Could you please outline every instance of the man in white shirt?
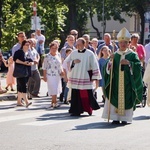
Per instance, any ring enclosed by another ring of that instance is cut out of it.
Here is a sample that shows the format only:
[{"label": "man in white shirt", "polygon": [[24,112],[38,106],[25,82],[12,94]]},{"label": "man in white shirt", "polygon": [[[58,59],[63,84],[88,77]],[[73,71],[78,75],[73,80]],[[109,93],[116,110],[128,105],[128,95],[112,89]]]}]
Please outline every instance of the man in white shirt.
[{"label": "man in white shirt", "polygon": [[38,29],[36,31],[36,38],[37,40],[36,49],[40,56],[39,67],[38,65],[39,68],[42,67],[41,57],[43,53],[44,55],[44,47],[45,41],[45,37],[42,33],[41,35],[41,31],[42,30]]},{"label": "man in white shirt", "polygon": [[33,60],[34,64],[35,65],[31,66],[31,75],[28,82],[28,92],[29,90],[28,98],[31,99],[33,97],[39,97],[38,95],[40,88],[41,81],[40,76],[39,70],[38,69],[39,55],[34,46],[36,42],[34,38],[29,39],[30,41],[30,45],[31,49],[29,51],[29,55],[32,60]]}]

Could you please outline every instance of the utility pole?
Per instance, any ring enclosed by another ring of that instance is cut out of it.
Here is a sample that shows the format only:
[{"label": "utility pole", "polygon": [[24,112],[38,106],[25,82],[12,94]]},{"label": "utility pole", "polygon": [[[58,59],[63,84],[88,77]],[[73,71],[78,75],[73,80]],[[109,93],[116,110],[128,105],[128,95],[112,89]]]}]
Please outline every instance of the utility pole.
[{"label": "utility pole", "polygon": [[33,3],[33,12],[34,20],[35,30],[36,32],[37,26],[37,4],[35,0]]}]

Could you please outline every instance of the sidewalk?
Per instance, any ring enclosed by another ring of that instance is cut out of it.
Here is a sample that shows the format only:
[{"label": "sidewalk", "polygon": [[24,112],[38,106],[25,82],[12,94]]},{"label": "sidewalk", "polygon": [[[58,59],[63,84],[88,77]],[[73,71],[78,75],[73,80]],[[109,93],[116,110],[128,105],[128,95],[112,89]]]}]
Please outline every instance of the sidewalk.
[{"label": "sidewalk", "polygon": [[[4,94],[0,94],[0,101],[7,100],[7,101],[12,100],[16,100],[17,95],[17,91],[12,91],[14,92],[10,91],[6,91],[8,92]],[[47,83],[42,80],[41,81],[40,93],[39,96],[44,97],[42,96],[46,96],[47,92]],[[0,73],[0,78],[2,89],[5,89],[6,85],[6,73]],[[16,87],[13,88],[16,90]]]},{"label": "sidewalk", "polygon": [[[12,91],[14,92],[10,91],[7,91],[7,93],[1,94],[0,95],[0,101],[7,100],[16,100],[16,97],[17,93],[16,92],[18,91]],[[6,73],[0,73],[0,78],[2,89],[5,89],[6,85]]]}]

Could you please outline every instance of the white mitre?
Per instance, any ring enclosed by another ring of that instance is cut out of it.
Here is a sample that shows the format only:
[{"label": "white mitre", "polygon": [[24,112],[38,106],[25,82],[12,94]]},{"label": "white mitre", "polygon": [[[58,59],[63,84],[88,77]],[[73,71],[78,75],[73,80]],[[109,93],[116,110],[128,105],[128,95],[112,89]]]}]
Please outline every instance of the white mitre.
[{"label": "white mitre", "polygon": [[118,41],[123,41],[121,40],[126,41],[130,41],[131,36],[128,30],[124,27],[125,28],[122,28],[119,32],[117,36]]}]

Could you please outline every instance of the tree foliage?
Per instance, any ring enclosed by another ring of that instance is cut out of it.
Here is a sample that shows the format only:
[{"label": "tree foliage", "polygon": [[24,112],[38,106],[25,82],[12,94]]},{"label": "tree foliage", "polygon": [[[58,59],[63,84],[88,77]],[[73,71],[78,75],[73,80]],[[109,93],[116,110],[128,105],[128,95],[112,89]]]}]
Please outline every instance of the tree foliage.
[{"label": "tree foliage", "polygon": [[[150,8],[150,1],[148,0],[114,0],[116,1],[110,0],[88,0],[88,3],[92,3],[92,5],[87,6],[91,9],[89,9],[91,21],[94,14],[98,15],[97,16],[97,20],[100,21],[98,22],[103,21],[103,7],[105,11],[104,14],[104,19],[105,25],[103,33],[104,31],[105,33],[106,21],[111,19],[111,16],[114,20],[118,20],[121,24],[122,23],[126,21],[121,15],[122,12],[126,13],[127,15],[131,17],[133,14],[138,13],[140,17],[141,21],[141,43],[143,43],[144,35],[144,23],[145,25],[144,16],[145,11],[146,13],[146,8],[148,4]],[[93,24],[93,29],[94,27],[96,31],[99,32],[97,28],[94,26],[94,22]],[[103,1],[104,3],[104,8],[103,5]],[[99,35],[98,32],[97,34]]]},{"label": "tree foliage", "polygon": [[[100,37],[100,31],[95,27],[92,19],[95,14],[100,23],[104,18],[104,21],[109,20],[112,18],[115,20],[119,20],[121,23],[125,21],[120,12],[124,12],[130,16],[135,12],[139,13],[141,20],[142,33],[144,33],[144,16],[146,4],[150,0],[114,0],[66,0],[36,0],[37,4],[37,14],[42,18],[42,22],[45,26],[44,34],[46,35],[47,43],[57,37],[64,41],[66,36],[71,29],[75,29],[79,31],[79,35],[89,31],[87,31],[86,26],[88,19],[88,15],[90,15],[91,20],[93,27],[97,32],[98,37]],[[0,10],[1,26],[2,35],[1,40],[1,45],[3,50],[9,50],[13,45],[16,41],[15,35],[19,31],[25,31],[28,37],[32,31],[31,30],[31,17],[33,14],[33,10],[32,5],[33,1],[29,0],[23,1],[25,0],[4,0],[1,2],[2,10]],[[103,14],[103,6],[106,12]],[[104,25],[106,26],[106,22]],[[103,4],[104,1],[104,6]],[[142,35],[143,38],[143,34]]]}]

